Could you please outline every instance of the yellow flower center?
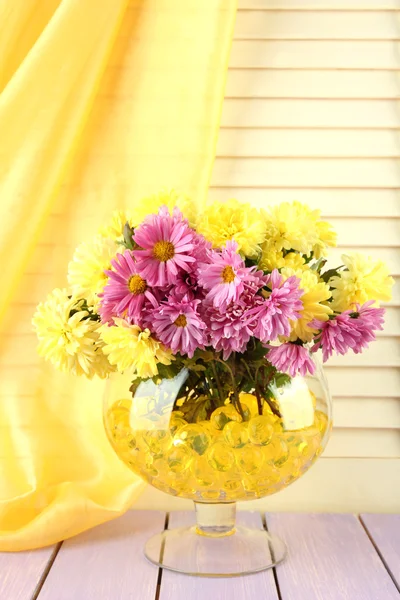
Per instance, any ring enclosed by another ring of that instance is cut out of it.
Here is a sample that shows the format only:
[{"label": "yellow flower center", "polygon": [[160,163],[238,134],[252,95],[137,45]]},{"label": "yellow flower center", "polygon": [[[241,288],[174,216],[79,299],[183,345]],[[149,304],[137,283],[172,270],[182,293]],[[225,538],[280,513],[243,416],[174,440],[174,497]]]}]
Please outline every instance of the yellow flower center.
[{"label": "yellow flower center", "polygon": [[230,283],[234,281],[235,277],[235,273],[231,266],[227,265],[228,266],[225,266],[222,272],[222,278],[224,283]]},{"label": "yellow flower center", "polygon": [[187,324],[187,320],[185,315],[184,314],[180,314],[177,318],[174,323],[177,327],[185,327]]},{"label": "yellow flower center", "polygon": [[128,282],[128,287],[131,293],[135,295],[138,295],[143,294],[146,290],[147,286],[146,281],[141,278],[140,275],[136,274],[131,276]]},{"label": "yellow flower center", "polygon": [[157,260],[161,262],[165,262],[173,258],[175,254],[175,249],[173,243],[169,241],[162,240],[155,243],[153,250],[153,255]]}]

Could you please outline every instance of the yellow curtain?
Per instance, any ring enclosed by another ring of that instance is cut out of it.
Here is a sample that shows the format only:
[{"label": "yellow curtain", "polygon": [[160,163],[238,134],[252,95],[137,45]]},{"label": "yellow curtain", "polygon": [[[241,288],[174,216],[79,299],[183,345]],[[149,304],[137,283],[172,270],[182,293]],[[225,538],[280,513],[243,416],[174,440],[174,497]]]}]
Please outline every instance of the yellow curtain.
[{"label": "yellow curtain", "polygon": [[1,273],[0,319],[0,551],[27,549],[53,543],[119,515],[133,504],[142,484],[115,456],[106,439],[102,425],[102,382],[89,382],[55,373],[35,355],[36,342],[30,323],[35,304],[54,287],[66,285],[66,265],[76,244],[92,236],[114,208],[134,207],[136,200],[163,187],[177,187],[200,203],[204,201],[213,162],[236,7],[236,0],[44,0],[0,0],[0,257]]}]

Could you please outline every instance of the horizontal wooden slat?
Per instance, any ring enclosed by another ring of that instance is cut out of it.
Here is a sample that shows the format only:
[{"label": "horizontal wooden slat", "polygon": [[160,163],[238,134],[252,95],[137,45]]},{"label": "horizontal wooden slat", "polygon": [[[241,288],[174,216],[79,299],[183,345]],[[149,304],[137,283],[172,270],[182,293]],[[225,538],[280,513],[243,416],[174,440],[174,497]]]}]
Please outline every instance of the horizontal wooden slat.
[{"label": "horizontal wooden slat", "polygon": [[286,128],[280,129],[232,128],[224,128],[220,131],[217,149],[217,156],[224,157],[336,157],[348,157],[352,158],[369,157],[400,157],[400,130],[361,130],[322,129],[314,130],[292,129]]},{"label": "horizontal wooden slat", "polygon": [[336,188],[365,186],[390,188],[400,185],[400,161],[393,159],[382,159],[378,161],[370,159],[357,159],[350,161],[343,159],[327,159],[323,161],[312,159],[253,159],[217,158],[214,166],[213,185],[226,185],[243,187],[250,186],[287,186],[289,181],[293,187],[303,187],[324,186]]},{"label": "horizontal wooden slat", "polygon": [[359,428],[378,429],[400,429],[400,398],[339,398],[333,398],[333,417],[334,427],[355,429]]},{"label": "horizontal wooden slat", "polygon": [[325,371],[327,376],[331,392],[333,396],[349,397],[349,396],[360,397],[400,397],[400,372],[398,368],[391,367],[387,368],[378,367],[374,368],[349,368],[329,366],[329,362],[325,367]]},{"label": "horizontal wooden slat", "polygon": [[379,367],[400,367],[400,337],[379,337],[376,341],[370,344],[369,348],[364,350],[362,354],[354,354],[351,350],[344,356],[334,354],[330,359],[328,364],[332,366],[343,367],[370,367],[374,368]]},{"label": "horizontal wooden slat", "polygon": [[302,70],[298,71],[274,70],[267,73],[263,70],[250,70],[242,69],[229,70],[226,91],[226,97],[242,97],[319,98],[395,98],[399,96],[400,88],[397,72],[385,71],[312,71]]},{"label": "horizontal wooden slat", "polygon": [[[228,99],[224,103],[221,123],[222,127],[237,128],[261,128],[265,127],[278,129],[303,128],[349,128],[354,129],[399,128],[398,105],[395,101],[379,100],[329,100],[323,101],[311,99],[307,100],[285,99],[281,100],[261,99]],[[303,130],[305,136],[307,131]]]},{"label": "horizontal wooden slat", "polygon": [[327,457],[372,458],[400,458],[400,430],[366,429],[334,428],[332,435],[324,454]]},{"label": "horizontal wooden slat", "polygon": [[393,306],[400,307],[400,277],[395,275],[394,278],[395,283],[392,292],[393,299],[390,302],[386,303],[386,306]]},{"label": "horizontal wooden slat", "polygon": [[239,0],[238,5],[238,11],[257,8],[267,10],[294,10],[303,11],[301,10],[325,11],[346,10],[352,11],[378,10],[400,10],[399,0]]},{"label": "horizontal wooden slat", "polygon": [[271,68],[340,69],[399,69],[397,54],[397,43],[392,41],[382,42],[371,42],[321,41],[317,42],[309,41],[245,41],[235,40],[232,45],[230,68]]},{"label": "horizontal wooden slat", "polygon": [[[374,219],[368,219],[355,217],[349,218],[332,217],[329,221],[338,233],[340,243],[345,246],[358,246],[367,245],[371,247],[387,245],[400,246],[400,220],[386,218],[382,218],[377,221]],[[377,254],[374,250],[373,255]]]},{"label": "horizontal wooden slat", "polygon": [[292,12],[248,10],[239,14],[236,24],[235,33],[235,39],[246,38],[279,39],[373,39],[390,39],[397,38],[399,34],[396,20],[391,13],[369,11],[358,13],[325,12],[321,13],[315,12]]},{"label": "horizontal wooden slat", "polygon": [[324,217],[328,218],[334,216],[349,216],[400,217],[400,189],[332,189],[327,186],[323,186],[319,189],[307,188],[294,188],[289,181],[284,186],[277,188],[268,185],[256,187],[251,184],[247,187],[232,186],[229,181],[222,185],[216,187],[213,175],[208,196],[210,202],[217,200],[221,201],[233,198],[261,207],[266,205],[295,200],[306,203],[313,207],[321,210]]}]

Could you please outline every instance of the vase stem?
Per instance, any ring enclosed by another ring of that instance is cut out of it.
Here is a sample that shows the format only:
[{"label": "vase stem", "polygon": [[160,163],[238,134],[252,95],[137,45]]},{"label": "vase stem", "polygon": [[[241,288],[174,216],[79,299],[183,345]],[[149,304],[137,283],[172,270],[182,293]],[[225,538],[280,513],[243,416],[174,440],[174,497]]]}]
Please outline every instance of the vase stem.
[{"label": "vase stem", "polygon": [[196,532],[200,535],[212,537],[221,537],[231,535],[235,533],[236,510],[236,503],[220,503],[222,504],[203,503],[195,502],[196,516]]}]

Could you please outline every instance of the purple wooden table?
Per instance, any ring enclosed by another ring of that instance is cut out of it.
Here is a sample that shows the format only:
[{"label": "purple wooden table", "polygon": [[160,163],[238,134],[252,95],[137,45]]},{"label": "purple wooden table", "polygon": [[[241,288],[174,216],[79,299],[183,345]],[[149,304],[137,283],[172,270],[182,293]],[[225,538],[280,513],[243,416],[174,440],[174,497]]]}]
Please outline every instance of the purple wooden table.
[{"label": "purple wooden table", "polygon": [[[267,527],[285,540],[289,548],[289,556],[283,564],[274,569],[246,577],[219,579],[205,579],[181,575],[157,568],[146,561],[142,551],[145,540],[151,535],[165,529],[166,513],[148,511],[130,511],[123,517],[98,527],[56,546],[36,551],[0,554],[0,600],[198,600],[211,597],[221,600],[400,600],[400,515],[383,515],[375,514],[356,516],[345,514],[266,514]],[[186,525],[194,521],[194,513],[170,513],[169,526]],[[239,513],[238,520],[262,527],[261,516],[257,513]]]}]

